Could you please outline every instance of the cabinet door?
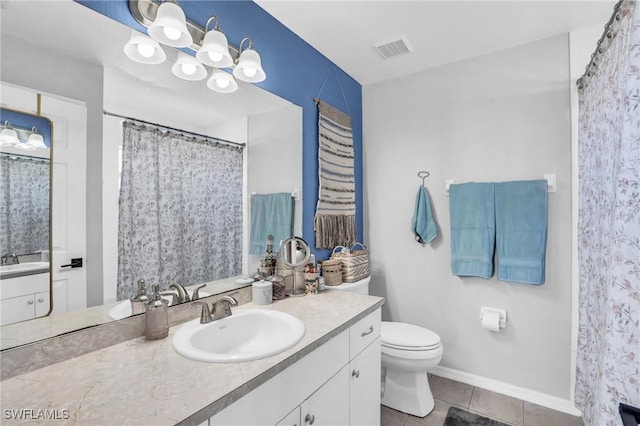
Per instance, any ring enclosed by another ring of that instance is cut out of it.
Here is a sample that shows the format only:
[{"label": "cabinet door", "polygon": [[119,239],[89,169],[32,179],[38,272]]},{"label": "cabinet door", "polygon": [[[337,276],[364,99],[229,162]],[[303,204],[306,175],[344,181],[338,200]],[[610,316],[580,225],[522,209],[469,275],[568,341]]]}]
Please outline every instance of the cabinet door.
[{"label": "cabinet door", "polygon": [[349,424],[352,426],[368,426],[380,424],[381,380],[381,341],[379,337],[369,345],[369,346],[350,362],[350,384],[349,388],[350,394],[350,420]]},{"label": "cabinet door", "polygon": [[348,365],[343,368],[326,383],[305,401],[301,404],[301,418],[302,426],[324,426],[349,425],[349,367]]},{"label": "cabinet door", "polygon": [[47,315],[49,313],[50,305],[50,295],[49,291],[46,291],[35,294],[35,316],[36,318]]},{"label": "cabinet door", "polygon": [[296,407],[292,412],[279,422],[276,426],[300,426],[301,424],[300,419],[301,421],[300,414],[300,407]]},{"label": "cabinet door", "polygon": [[6,299],[5,299],[0,302],[1,309],[0,318],[0,324],[4,325],[35,318],[34,294],[30,294],[28,295]]}]

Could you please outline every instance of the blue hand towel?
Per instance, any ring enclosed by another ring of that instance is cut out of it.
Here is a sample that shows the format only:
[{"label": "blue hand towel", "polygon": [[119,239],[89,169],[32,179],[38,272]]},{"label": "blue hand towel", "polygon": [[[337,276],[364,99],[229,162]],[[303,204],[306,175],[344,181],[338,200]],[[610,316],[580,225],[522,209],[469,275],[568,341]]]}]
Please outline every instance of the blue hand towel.
[{"label": "blue hand towel", "polygon": [[494,183],[465,183],[450,185],[451,257],[451,267],[453,275],[464,276],[475,276],[489,279],[493,274],[493,258],[495,238],[494,201]]},{"label": "blue hand towel", "polygon": [[547,234],[547,183],[544,179],[543,180],[517,181],[497,183],[495,189],[496,225],[496,239],[498,267],[498,280],[507,281],[538,285],[543,284],[545,277],[545,257]]},{"label": "blue hand towel", "polygon": [[249,254],[265,254],[266,240],[269,234],[274,236],[274,250],[278,250],[280,242],[292,236],[293,232],[294,200],[291,193],[276,193],[272,194],[251,194],[251,218],[250,241]]},{"label": "blue hand towel", "polygon": [[412,230],[415,235],[415,240],[422,244],[431,242],[438,234],[437,226],[434,220],[431,206],[428,194],[424,186],[421,185],[417,193],[415,202],[414,213],[412,220]]}]

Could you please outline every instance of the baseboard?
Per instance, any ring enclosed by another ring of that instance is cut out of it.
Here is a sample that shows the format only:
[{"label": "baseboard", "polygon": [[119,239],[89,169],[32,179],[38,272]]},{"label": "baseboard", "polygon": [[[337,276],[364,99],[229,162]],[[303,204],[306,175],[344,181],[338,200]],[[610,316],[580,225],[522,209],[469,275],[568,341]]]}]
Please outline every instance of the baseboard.
[{"label": "baseboard", "polygon": [[560,398],[539,392],[491,379],[452,369],[440,366],[436,366],[428,372],[441,377],[453,380],[516,398],[548,408],[575,416],[581,416],[581,413],[570,400]]}]

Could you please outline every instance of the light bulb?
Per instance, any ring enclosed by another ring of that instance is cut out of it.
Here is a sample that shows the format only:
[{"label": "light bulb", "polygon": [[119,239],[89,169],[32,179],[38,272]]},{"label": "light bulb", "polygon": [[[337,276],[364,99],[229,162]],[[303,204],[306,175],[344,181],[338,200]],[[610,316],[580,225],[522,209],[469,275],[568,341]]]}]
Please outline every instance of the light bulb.
[{"label": "light bulb", "polygon": [[193,75],[196,71],[196,65],[192,63],[186,63],[181,65],[182,72],[186,75]]},{"label": "light bulb", "polygon": [[181,36],[182,33],[178,30],[165,26],[164,25],[163,30],[163,31],[166,37],[171,40],[178,40]]},{"label": "light bulb", "polygon": [[217,79],[216,81],[216,85],[221,88],[224,89],[228,87],[230,83],[230,81],[226,79]]},{"label": "light bulb", "polygon": [[221,60],[223,56],[221,53],[209,51],[208,54],[209,57],[212,61],[217,62]]},{"label": "light bulb", "polygon": [[137,45],[137,48],[138,52],[142,57],[147,58],[151,58],[154,54],[155,50],[154,47],[148,44],[142,44],[142,43]]},{"label": "light bulb", "polygon": [[253,77],[256,75],[257,71],[255,68],[246,67],[243,69],[243,73],[248,77]]}]

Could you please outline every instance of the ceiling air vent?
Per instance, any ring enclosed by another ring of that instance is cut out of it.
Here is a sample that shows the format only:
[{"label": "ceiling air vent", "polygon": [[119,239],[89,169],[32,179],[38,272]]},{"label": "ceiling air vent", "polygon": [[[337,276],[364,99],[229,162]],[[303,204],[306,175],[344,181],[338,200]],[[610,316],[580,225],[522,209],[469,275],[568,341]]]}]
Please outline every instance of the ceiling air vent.
[{"label": "ceiling air vent", "polygon": [[383,58],[383,59],[387,59],[409,53],[413,52],[413,49],[407,39],[403,36],[398,38],[393,39],[382,42],[376,43],[373,45]]}]

